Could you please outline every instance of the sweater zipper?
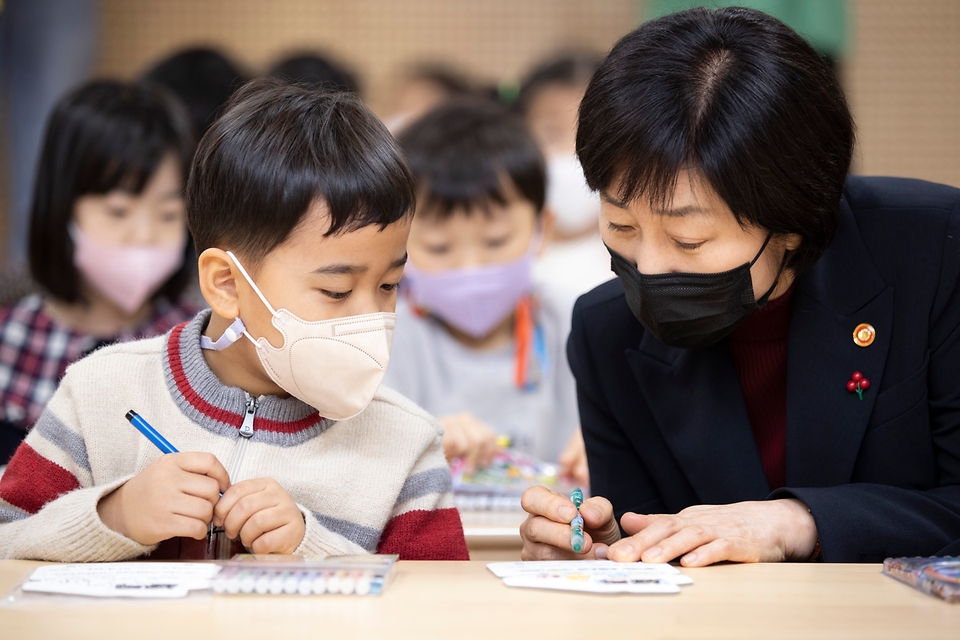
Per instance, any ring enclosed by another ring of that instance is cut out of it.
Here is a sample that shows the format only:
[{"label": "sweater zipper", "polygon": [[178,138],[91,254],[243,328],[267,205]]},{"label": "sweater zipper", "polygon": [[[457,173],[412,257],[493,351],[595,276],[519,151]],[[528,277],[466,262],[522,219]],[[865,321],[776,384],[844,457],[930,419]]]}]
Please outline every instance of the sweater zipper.
[{"label": "sweater zipper", "polygon": [[243,420],[238,435],[238,439],[228,473],[231,484],[240,480],[240,475],[243,471],[249,441],[254,433],[254,421],[259,404],[257,398],[247,395],[244,412]]},{"label": "sweater zipper", "polygon": [[[238,434],[238,438],[228,473],[231,484],[239,480],[244,468],[249,442],[254,433],[254,422],[259,405],[258,399],[247,394],[245,404],[243,420]],[[217,558],[222,560],[229,559],[231,540],[225,535],[221,535],[219,540]]]}]

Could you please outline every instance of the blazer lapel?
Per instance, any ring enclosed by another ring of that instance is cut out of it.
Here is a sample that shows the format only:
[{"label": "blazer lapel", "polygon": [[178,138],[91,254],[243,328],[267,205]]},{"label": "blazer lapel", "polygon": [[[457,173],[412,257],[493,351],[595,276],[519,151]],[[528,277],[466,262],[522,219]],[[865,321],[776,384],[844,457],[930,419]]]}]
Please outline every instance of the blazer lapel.
[{"label": "blazer lapel", "polygon": [[755,444],[738,378],[725,341],[705,349],[690,350],[669,347],[646,333],[637,349],[628,349],[626,355],[646,402],[668,446],[685,472],[702,504],[715,504],[764,498],[770,491]]},{"label": "blazer lapel", "polygon": [[[841,208],[841,221],[835,238],[821,259],[799,279],[789,335],[787,389],[787,485],[793,487],[831,486],[850,482],[859,447],[881,382],[892,331],[894,294],[877,273],[862,242],[852,213],[845,199]],[[857,346],[853,339],[854,330],[861,323],[871,324],[877,330],[874,342],[868,347]],[[861,399],[845,387],[855,371],[861,372],[872,383]]]}]

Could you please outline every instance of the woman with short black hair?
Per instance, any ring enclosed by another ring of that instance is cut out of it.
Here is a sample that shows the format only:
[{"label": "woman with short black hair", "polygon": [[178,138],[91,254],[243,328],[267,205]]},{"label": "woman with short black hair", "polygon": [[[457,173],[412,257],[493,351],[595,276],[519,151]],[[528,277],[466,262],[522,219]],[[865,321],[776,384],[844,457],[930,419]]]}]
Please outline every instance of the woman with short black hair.
[{"label": "woman with short black hair", "polygon": [[581,554],[571,552],[568,523],[577,512],[565,497],[542,488],[529,489],[522,501],[530,515],[522,527],[525,559],[591,557],[659,562],[679,558],[686,567],[730,561],[821,560],[839,562],[880,561],[886,557],[958,553],[960,522],[960,190],[914,180],[848,177],[855,130],[844,96],[826,62],[798,35],[772,17],[746,8],[693,9],[649,22],[619,41],[592,79],[580,108],[577,151],[590,187],[602,193],[601,232],[619,279],[596,288],[577,302],[567,354],[575,376],[594,496],[580,508],[588,535]]}]

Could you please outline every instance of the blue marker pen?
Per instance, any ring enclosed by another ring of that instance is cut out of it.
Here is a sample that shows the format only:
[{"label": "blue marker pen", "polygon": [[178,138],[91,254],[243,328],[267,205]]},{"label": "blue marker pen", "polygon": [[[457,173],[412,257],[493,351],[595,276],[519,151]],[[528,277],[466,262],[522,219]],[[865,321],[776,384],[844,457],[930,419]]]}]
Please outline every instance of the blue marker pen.
[{"label": "blue marker pen", "polygon": [[[163,454],[179,453],[179,451],[134,410],[129,410],[125,416],[128,421],[160,450]],[[212,555],[212,551],[214,538],[214,527],[212,521],[209,525],[207,552],[208,556]]]},{"label": "blue marker pen", "polygon": [[126,419],[165,454],[180,452],[147,422],[134,410],[129,410],[126,414]]}]

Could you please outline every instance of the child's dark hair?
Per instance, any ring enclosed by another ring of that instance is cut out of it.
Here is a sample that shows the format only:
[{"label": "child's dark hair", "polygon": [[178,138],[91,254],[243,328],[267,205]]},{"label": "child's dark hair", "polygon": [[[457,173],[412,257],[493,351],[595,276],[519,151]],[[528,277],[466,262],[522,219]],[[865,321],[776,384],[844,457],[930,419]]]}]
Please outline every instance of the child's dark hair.
[{"label": "child's dark hair", "polygon": [[526,114],[541,90],[553,86],[578,87],[585,87],[604,58],[596,54],[585,52],[572,52],[558,55],[542,63],[533,69],[527,77],[521,82],[520,92],[514,107],[522,114]]},{"label": "child's dark hair", "polygon": [[478,207],[486,211],[492,204],[505,205],[510,201],[510,190],[514,190],[523,198],[533,204],[539,216],[544,206],[546,177],[543,157],[523,122],[498,105],[487,102],[470,101],[448,103],[431,111],[402,132],[399,139],[418,184],[421,211],[444,218],[458,211],[467,212]]},{"label": "child's dark hair", "polygon": [[144,79],[164,85],[180,99],[189,111],[197,139],[210,127],[232,95],[245,81],[243,74],[237,66],[221,52],[211,48],[191,48],[179,52],[159,62],[144,74]]},{"label": "child's dark hair", "polygon": [[187,187],[187,219],[198,253],[212,247],[233,250],[254,265],[286,239],[316,200],[323,199],[331,216],[327,237],[377,224],[381,229],[412,214],[415,203],[414,182],[400,150],[388,131],[355,94],[330,92],[266,77],[252,81],[239,90],[220,119],[212,126],[199,145]]},{"label": "child's dark hair", "polygon": [[[80,274],[74,264],[74,244],[69,232],[76,200],[82,196],[120,190],[136,194],[141,192],[164,158],[171,153],[176,156],[185,180],[193,145],[190,122],[184,108],[165,88],[144,83],[133,84],[110,81],[93,81],[65,95],[56,106],[48,122],[36,178],[29,230],[29,264],[33,279],[54,298],[70,303],[82,301]],[[188,282],[192,268],[192,250],[187,242],[184,264],[152,297],[176,300]]]},{"label": "child's dark hair", "polygon": [[306,84],[316,88],[321,88],[332,91],[342,91],[360,93],[360,84],[354,73],[334,60],[316,53],[304,53],[290,56],[277,63],[267,75],[289,82]]},{"label": "child's dark hair", "polygon": [[460,99],[476,96],[477,88],[470,78],[453,67],[441,63],[431,62],[417,65],[408,70],[406,74],[406,81],[411,82],[421,81],[435,85],[443,91],[448,99]]}]

